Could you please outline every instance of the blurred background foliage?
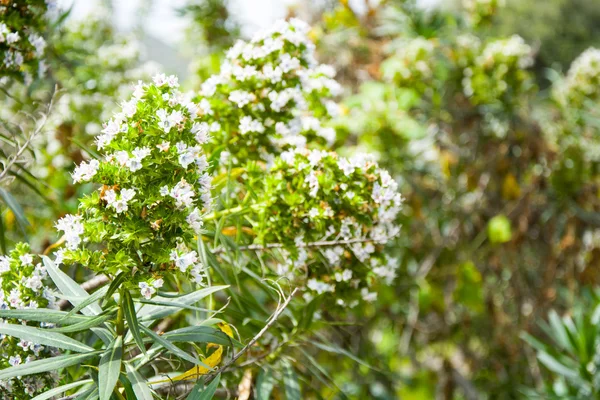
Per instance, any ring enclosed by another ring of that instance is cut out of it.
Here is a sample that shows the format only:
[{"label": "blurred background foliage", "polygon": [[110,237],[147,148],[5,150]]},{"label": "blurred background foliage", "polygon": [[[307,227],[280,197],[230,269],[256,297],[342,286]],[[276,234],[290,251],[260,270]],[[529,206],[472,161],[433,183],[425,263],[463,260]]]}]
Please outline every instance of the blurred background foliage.
[{"label": "blurred background foliage", "polygon": [[[325,311],[295,310],[303,323],[294,339],[273,336],[273,354],[264,356],[264,368],[255,378],[264,385],[269,370],[278,379],[292,361],[309,398],[433,399],[594,398],[600,397],[600,296],[597,290],[600,280],[600,55],[600,41],[600,9],[594,0],[477,0],[445,2],[401,1],[355,2],[329,1],[291,5],[287,14],[310,21],[320,61],[334,66],[345,89],[340,115],[333,121],[343,153],[374,151],[399,182],[406,201],[402,215],[403,231],[393,248],[403,267],[394,285],[380,290],[377,302],[355,310],[340,323]],[[26,112],[33,115],[49,103],[55,85],[59,90],[43,130],[23,163],[16,163],[10,174],[17,178],[2,189],[2,248],[26,236],[41,250],[56,240],[50,223],[76,206],[77,193],[67,172],[90,152],[93,138],[129,82],[147,77],[155,66],[144,65],[134,37],[120,34],[103,17],[78,25],[67,19],[52,32],[48,76],[27,87],[17,84],[3,87],[1,113],[7,131],[29,132],[35,124],[22,110],[25,97],[37,100]],[[225,0],[191,0],[177,11],[190,22],[182,46],[188,49],[192,58],[188,87],[194,88],[218,69],[227,48],[245,34],[231,11],[236,6]],[[252,312],[261,317],[260,304],[273,299],[267,288],[262,299],[231,306],[240,315],[234,326],[243,327]],[[14,146],[7,139],[1,146],[7,160]],[[250,279],[249,287],[261,286]]]}]

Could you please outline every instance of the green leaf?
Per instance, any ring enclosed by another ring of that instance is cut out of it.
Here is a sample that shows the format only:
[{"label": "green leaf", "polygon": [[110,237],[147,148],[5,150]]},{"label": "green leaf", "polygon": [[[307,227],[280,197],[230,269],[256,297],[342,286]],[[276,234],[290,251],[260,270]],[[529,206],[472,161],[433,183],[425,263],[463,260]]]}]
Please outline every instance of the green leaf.
[{"label": "green leaf", "polygon": [[219,384],[220,378],[220,374],[218,373],[208,386],[202,391],[204,384],[201,380],[196,384],[187,398],[187,400],[211,400],[214,396]]},{"label": "green leaf", "polygon": [[357,357],[355,355],[348,351],[333,345],[328,345],[315,341],[309,340],[309,342],[318,348],[325,351],[338,354],[343,355],[364,366],[370,369],[375,369],[374,367]]},{"label": "green leaf", "polygon": [[186,305],[169,301],[144,300],[140,299],[134,299],[134,302],[150,305],[156,305],[166,307],[175,307],[179,309],[184,308],[182,309],[187,309],[193,311],[212,312],[213,310]]},{"label": "green leaf", "polygon": [[114,316],[109,313],[105,313],[81,322],[71,325],[64,327],[48,329],[53,332],[70,333],[84,331],[102,324]]},{"label": "green leaf", "polygon": [[162,346],[166,349],[170,351],[174,355],[188,361],[196,365],[199,365],[210,370],[212,368],[202,362],[198,359],[193,357],[181,349],[174,345],[169,341],[160,336],[150,329],[142,325],[140,325],[141,330],[148,336],[154,340],[154,342]]},{"label": "green leaf", "polygon": [[91,379],[85,379],[87,380],[82,380],[67,384],[47,391],[35,397],[30,400],[45,400],[50,399],[58,395],[63,394],[67,391],[76,387],[84,385],[94,381]]},{"label": "green leaf", "polygon": [[102,302],[102,303],[106,303],[113,295],[120,286],[125,277],[125,272],[120,272],[111,283],[109,286],[105,296]]},{"label": "green leaf", "polygon": [[164,334],[163,337],[171,342],[185,342],[208,343],[213,343],[223,345],[231,345],[233,339],[221,331],[211,327],[205,326],[190,326],[171,331]]},{"label": "green leaf", "polygon": [[0,310],[0,318],[5,318],[18,319],[28,321],[43,322],[56,324],[60,322],[62,324],[74,324],[84,322],[90,319],[91,317],[80,315],[74,315],[67,318],[68,313],[62,311],[47,309],[23,309],[21,310],[12,309],[8,310]]},{"label": "green leaf", "polygon": [[[89,295],[84,289],[66,274],[59,269],[50,258],[46,256],[42,256],[43,261],[51,278],[59,290],[66,296],[88,297]],[[103,310],[96,304],[91,304],[80,311],[86,315],[99,315]],[[71,302],[75,307],[79,302],[75,300],[71,300]]]},{"label": "green leaf", "polygon": [[125,391],[125,398],[128,399],[135,399],[136,397],[134,392],[130,381],[129,380],[125,375],[121,374],[120,376],[119,374],[119,379],[122,384]]},{"label": "green leaf", "polygon": [[511,222],[506,216],[502,215],[497,215],[491,219],[488,223],[487,229],[488,237],[491,243],[504,243],[510,241],[512,238]]},{"label": "green leaf", "polygon": [[283,362],[283,383],[284,383],[286,399],[289,400],[300,400],[301,398],[300,386],[299,385],[298,378],[293,368],[289,362]]},{"label": "green leaf", "polygon": [[0,333],[15,337],[32,342],[44,345],[77,352],[85,352],[94,351],[93,348],[68,337],[60,333],[50,331],[46,329],[42,329],[23,325],[0,323]]},{"label": "green leaf", "polygon": [[90,295],[86,297],[82,300],[69,311],[69,316],[75,314],[84,308],[98,301],[105,296],[106,292],[108,291],[108,287],[104,287]]},{"label": "green leaf", "polygon": [[[195,292],[176,298],[167,301],[174,304],[189,305],[193,304],[201,300],[211,294],[229,287],[227,284],[222,286],[214,286],[207,288],[201,289]],[[163,306],[150,306],[140,309],[139,316],[140,321],[147,321],[164,318],[165,317],[180,311],[179,308],[172,307],[166,308]],[[167,299],[158,296],[153,299],[156,301],[164,301]]]},{"label": "green leaf", "polygon": [[10,192],[3,188],[0,188],[0,196],[5,203],[8,208],[12,211],[15,216],[18,223],[23,229],[30,225],[27,219],[21,206],[15,199]]},{"label": "green leaf", "polygon": [[26,376],[50,371],[54,371],[80,363],[88,359],[101,353],[101,351],[95,351],[87,353],[59,356],[50,358],[37,360],[11,367],[0,371],[0,380],[4,380],[18,376]]},{"label": "green leaf", "polygon": [[130,293],[126,290],[122,290],[123,301],[123,311],[128,324],[129,329],[137,345],[145,355],[146,351],[144,344],[143,339],[140,332],[140,325],[137,319],[135,307]]},{"label": "green leaf", "polygon": [[117,336],[111,348],[108,349],[102,356],[100,360],[98,377],[99,387],[99,396],[100,400],[110,400],[113,391],[118,380],[121,368],[122,356],[122,345],[123,341],[122,336]]},{"label": "green leaf", "polygon": [[126,363],[127,375],[131,384],[132,388],[137,400],[153,400],[152,393],[145,380],[130,364]]},{"label": "green leaf", "polygon": [[269,400],[270,396],[275,384],[275,380],[272,374],[270,369],[266,369],[260,371],[256,381],[256,387],[255,400]]},{"label": "green leaf", "polygon": [[577,372],[578,365],[574,363],[571,365],[566,365],[556,359],[556,358],[545,352],[538,352],[538,357],[539,361],[552,371],[565,377],[579,384],[584,385],[584,383],[581,379]]}]

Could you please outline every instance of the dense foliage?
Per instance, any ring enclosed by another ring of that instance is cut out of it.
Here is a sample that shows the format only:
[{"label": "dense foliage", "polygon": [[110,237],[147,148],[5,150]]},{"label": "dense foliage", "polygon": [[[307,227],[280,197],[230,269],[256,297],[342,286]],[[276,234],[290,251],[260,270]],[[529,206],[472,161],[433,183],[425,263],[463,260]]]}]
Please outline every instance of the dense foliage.
[{"label": "dense foliage", "polygon": [[[312,20],[311,26],[296,18],[279,21],[244,40],[242,25],[226,0],[191,1],[176,11],[190,22],[185,38],[194,76],[184,81],[144,59],[137,37],[116,32],[106,9],[79,23],[49,2],[0,3],[1,102],[0,257],[0,395],[7,399],[88,398],[92,399],[309,398],[439,399],[598,398],[599,261],[600,51],[585,39],[555,54],[550,49],[570,35],[581,36],[575,27],[562,27],[555,36],[520,23],[528,7],[510,1],[476,0],[433,8],[413,1],[366,2],[363,10],[345,1],[301,5],[289,12]],[[569,20],[594,20],[585,2],[579,2]],[[549,14],[566,6],[554,0],[545,9]]]}]

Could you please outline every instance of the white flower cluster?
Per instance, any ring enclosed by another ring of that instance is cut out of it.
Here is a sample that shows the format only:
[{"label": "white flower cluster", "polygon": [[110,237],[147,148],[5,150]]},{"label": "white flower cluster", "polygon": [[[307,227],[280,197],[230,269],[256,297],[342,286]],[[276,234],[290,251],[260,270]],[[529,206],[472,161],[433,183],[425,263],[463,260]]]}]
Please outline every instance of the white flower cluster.
[{"label": "white flower cluster", "polygon": [[[76,182],[93,182],[103,185],[99,190],[81,201],[80,215],[67,215],[57,222],[57,229],[64,232],[67,251],[62,253],[62,262],[73,262],[98,257],[94,267],[101,270],[104,263],[111,263],[111,257],[121,257],[111,265],[118,265],[116,272],[135,268],[139,271],[147,268],[148,275],[137,272],[135,285],[144,297],[152,296],[162,284],[165,270],[170,266],[191,274],[197,282],[202,282],[203,267],[192,254],[183,257],[182,246],[200,232],[203,226],[203,215],[210,210],[212,203],[211,193],[212,179],[209,162],[203,150],[213,131],[220,129],[219,123],[202,120],[207,108],[190,100],[192,95],[179,92],[178,77],[159,74],[153,77],[153,84],[136,83],[131,99],[121,104],[121,108],[105,125],[97,139],[98,148],[104,152],[102,161],[94,160],[82,163],[74,170],[73,177]],[[101,243],[107,247],[106,253],[95,251],[90,254],[83,243]],[[149,238],[142,247],[142,256],[129,245],[137,237]],[[177,246],[180,256],[175,257],[171,249]],[[124,254],[129,254],[130,263],[124,263]],[[140,260],[142,265],[135,266]]]},{"label": "white flower cluster", "polygon": [[500,63],[510,64],[515,63],[519,69],[525,69],[531,67],[534,62],[532,48],[527,44],[523,38],[517,35],[514,35],[509,38],[492,41],[485,46],[481,55],[476,59],[476,63],[488,67],[488,68]]},{"label": "white flower cluster", "polygon": [[467,12],[469,18],[474,25],[477,25],[489,19],[496,14],[497,10],[505,5],[505,0],[463,0],[463,6]]},{"label": "white flower cluster", "polygon": [[67,216],[60,218],[56,224],[56,229],[63,232],[67,248],[71,250],[75,249],[79,246],[82,241],[81,237],[84,232],[84,227],[82,221],[82,217],[79,215],[65,215]]},{"label": "white flower cluster", "polygon": [[200,262],[196,251],[190,251],[184,244],[180,243],[176,248],[171,250],[170,255],[170,259],[174,262],[176,267],[182,272],[190,272],[195,282],[199,285],[205,285],[206,271],[205,266]]},{"label": "white flower cluster", "polygon": [[[523,71],[532,66],[534,61],[532,48],[519,35],[514,35],[509,38],[491,41],[486,44],[474,58],[471,65],[464,67],[462,83],[464,94],[476,104],[486,104],[501,101],[502,97],[510,91],[518,93],[524,89],[529,76]],[[470,42],[469,45],[475,45],[475,42]],[[468,38],[466,35],[463,39]]]},{"label": "white flower cluster", "polygon": [[[22,37],[23,32],[13,31],[3,22],[0,22],[0,45],[3,44],[8,48],[4,51],[4,57],[1,61],[3,70],[10,70],[19,71],[23,66],[25,62],[36,60],[38,66],[37,71],[38,75],[43,76],[47,68],[43,58],[46,46],[46,42],[42,36],[35,32],[29,33],[26,37]],[[31,81],[32,77],[29,72],[25,72],[25,78],[26,82]],[[34,50],[28,53],[28,48],[32,48]]]},{"label": "white flower cluster", "polygon": [[[341,86],[334,80],[335,70],[330,66],[317,64],[314,58],[314,45],[307,37],[309,26],[296,18],[289,21],[278,21],[272,28],[256,34],[249,43],[239,41],[228,51],[226,60],[221,66],[220,74],[212,76],[201,85],[201,99],[207,103],[206,109],[212,111],[205,114],[231,129],[217,131],[215,137],[219,145],[226,143],[230,144],[226,150],[234,162],[242,162],[250,158],[267,160],[287,146],[304,146],[315,137],[329,146],[335,141],[335,130],[322,125],[323,115],[337,115],[337,105],[327,98],[341,93]],[[219,117],[212,110],[220,110]]]},{"label": "white flower cluster", "polygon": [[565,78],[558,84],[554,87],[554,94],[558,101],[564,106],[568,106],[573,107],[582,106],[586,99],[594,100],[600,98],[600,49],[592,48],[588,48],[572,62]]},{"label": "white flower cluster", "polygon": [[[44,266],[38,262],[38,257],[29,253],[29,246],[25,244],[20,244],[7,256],[0,256],[0,310],[15,309],[31,309],[46,308],[53,309],[57,308],[56,300],[50,289],[45,283],[47,272]],[[0,334],[0,369],[6,368],[33,361],[40,358],[57,355],[57,350],[49,348],[33,342]],[[26,377],[19,377],[8,380],[0,380],[0,397],[10,399],[30,398],[53,386],[57,381],[57,373]],[[6,320],[0,318],[0,322],[29,324],[25,321]],[[47,324],[42,324],[42,327],[52,327]],[[20,397],[25,395],[29,397]]]},{"label": "white flower cluster", "polygon": [[394,55],[383,64],[382,68],[385,78],[393,80],[401,86],[405,84],[414,86],[416,80],[427,80],[432,78],[435,46],[434,42],[423,37],[420,37],[404,40]]},{"label": "white flower cluster", "polygon": [[[398,191],[398,186],[387,171],[381,169],[365,155],[358,155],[349,159],[325,151],[302,149],[284,151],[268,172],[269,178],[265,192],[267,197],[265,209],[269,217],[259,229],[269,231],[275,237],[264,237],[264,241],[290,242],[289,235],[295,238],[283,252],[284,263],[275,266],[277,272],[290,278],[296,273],[308,274],[306,299],[310,300],[313,295],[334,292],[341,300],[340,305],[355,305],[355,293],[361,293],[363,300],[373,300],[376,294],[370,291],[369,274],[379,278],[388,284],[395,279],[398,262],[382,253],[382,247],[400,232],[396,221],[403,200]],[[316,251],[305,243],[325,242],[341,244],[323,248],[320,252],[327,263],[322,266]],[[293,202],[287,203],[288,197]]]}]

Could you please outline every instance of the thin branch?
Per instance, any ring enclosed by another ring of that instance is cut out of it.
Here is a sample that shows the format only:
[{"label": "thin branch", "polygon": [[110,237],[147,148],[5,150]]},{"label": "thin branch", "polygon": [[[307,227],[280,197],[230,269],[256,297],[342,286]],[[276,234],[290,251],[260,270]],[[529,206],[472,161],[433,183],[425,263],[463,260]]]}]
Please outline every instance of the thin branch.
[{"label": "thin branch", "polygon": [[[321,241],[297,244],[296,247],[301,248],[323,247],[354,244],[359,243],[375,242],[380,243],[386,242],[393,238],[389,237],[380,239],[364,238],[357,238],[346,240],[337,240]],[[268,243],[270,244],[262,245],[256,244],[238,247],[238,251],[254,251],[259,250],[259,251],[278,248],[283,248],[285,244],[279,243]],[[225,252],[226,248],[220,248],[213,250],[213,254],[219,254]]]},{"label": "thin branch", "polygon": [[[292,292],[277,308],[268,320],[266,324],[257,335],[252,338],[247,344],[226,363],[216,371],[210,374],[207,374],[205,379],[205,384],[209,383],[216,375],[223,372],[232,365],[254,345],[271,326],[273,326],[281,314],[288,305],[298,290],[296,287]],[[171,387],[176,386],[185,388],[183,390],[179,389],[177,393],[188,394],[193,388],[195,384],[184,381],[174,382],[174,383]],[[166,387],[162,387],[157,390],[165,390]]]},{"label": "thin branch", "polygon": [[261,331],[255,336],[237,353],[224,365],[216,372],[208,376],[206,383],[208,383],[218,373],[222,373],[229,367],[233,364],[256,343],[262,336],[277,320],[280,315],[284,310],[290,302],[298,290],[298,288],[295,288],[287,299],[277,308]]},{"label": "thin branch", "polygon": [[41,113],[41,122],[38,122],[36,127],[34,131],[28,136],[23,144],[19,147],[17,151],[14,155],[9,157],[4,165],[4,169],[0,173],[0,182],[4,180],[14,164],[19,161],[21,157],[29,147],[32,141],[42,130],[47,122],[48,116],[53,106],[54,101],[57,90],[55,87],[55,91],[51,98],[48,106],[45,113]]}]

